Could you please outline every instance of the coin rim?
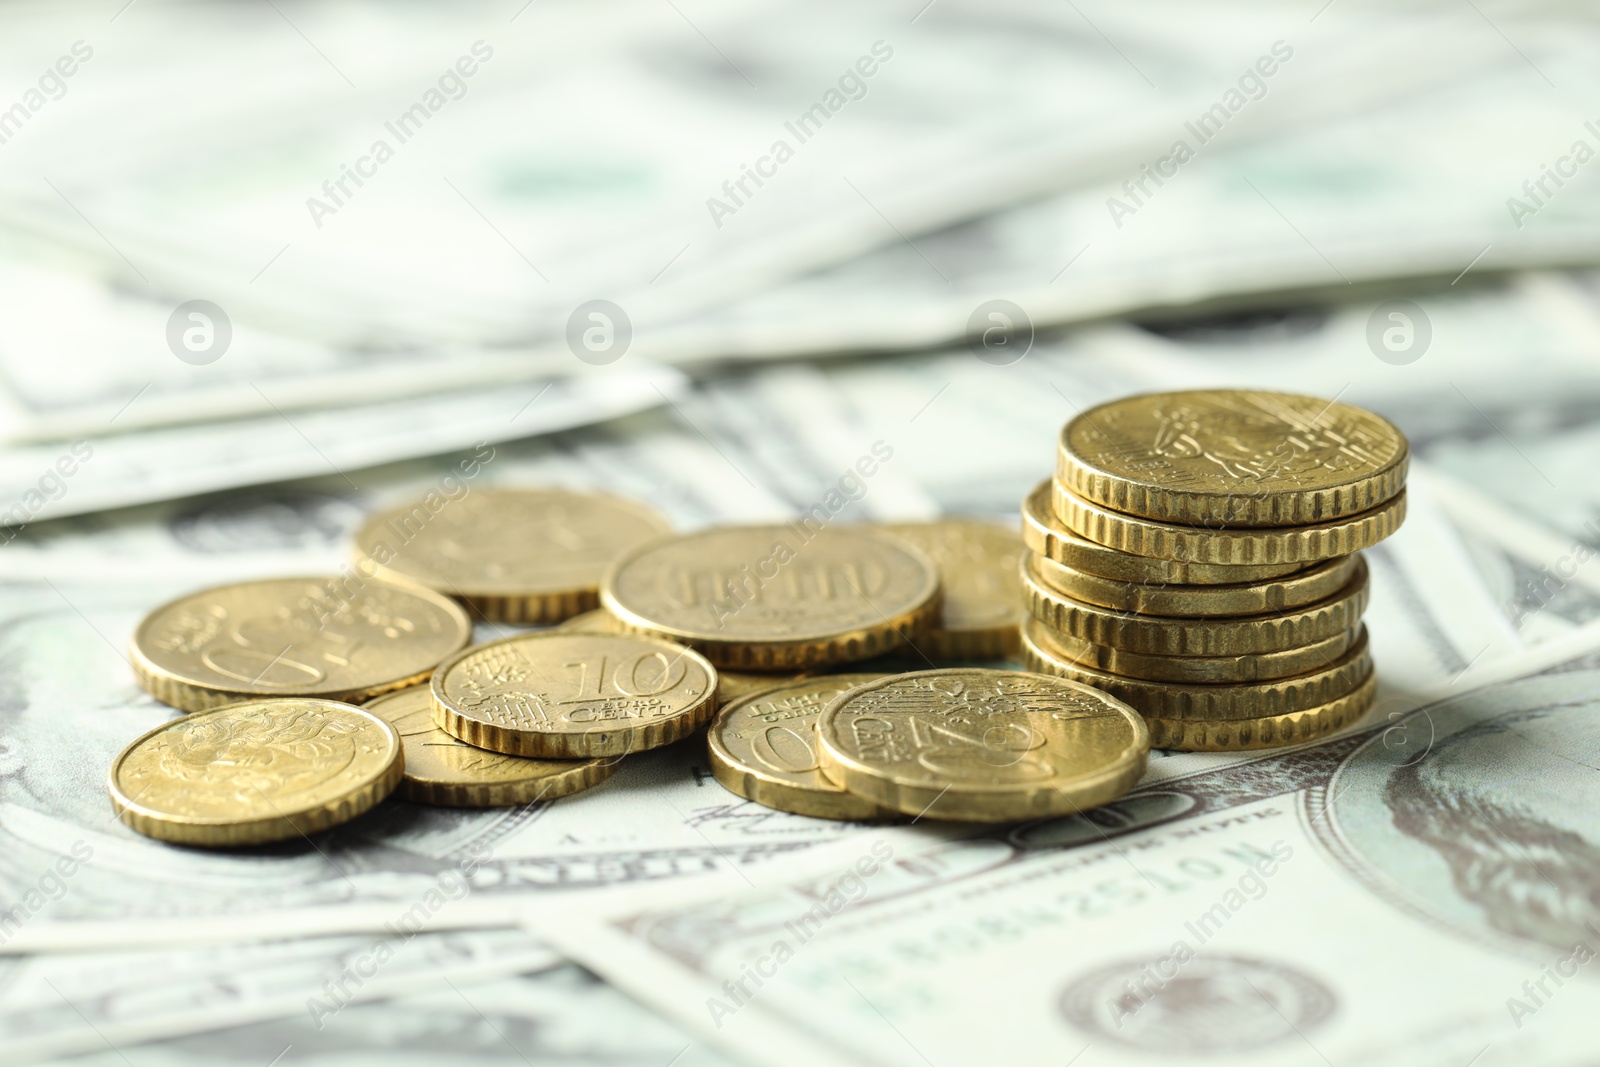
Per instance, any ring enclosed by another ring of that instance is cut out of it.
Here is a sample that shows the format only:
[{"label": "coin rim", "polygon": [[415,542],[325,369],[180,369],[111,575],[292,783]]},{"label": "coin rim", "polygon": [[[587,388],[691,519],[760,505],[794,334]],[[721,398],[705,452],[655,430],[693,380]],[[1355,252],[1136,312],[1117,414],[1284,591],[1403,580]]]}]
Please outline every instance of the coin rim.
[{"label": "coin rim", "polygon": [[1024,498],[1021,508],[1022,535],[1025,546],[1037,554],[1082,571],[1112,580],[1135,581],[1165,581],[1190,585],[1234,584],[1290,576],[1305,568],[1302,562],[1267,564],[1223,564],[1172,560],[1132,554],[1084,538],[1065,526],[1055,513],[1052,501],[1054,479],[1044,479]]},{"label": "coin rim", "polygon": [[600,602],[630,632],[673,641],[696,650],[715,665],[733,670],[772,671],[807,668],[868,659],[897,648],[908,639],[923,636],[935,623],[942,608],[942,586],[937,565],[928,554],[902,538],[878,528],[852,524],[826,527],[817,536],[833,534],[882,540],[911,556],[924,567],[926,580],[911,599],[911,606],[891,617],[879,616],[879,621],[845,630],[821,631],[781,638],[724,638],[655,622],[619,604],[615,594],[616,575],[640,556],[669,543],[729,529],[787,531],[791,527],[779,524],[745,524],[713,527],[655,538],[616,558],[601,583]]},{"label": "coin rim", "polygon": [[1329,598],[1288,611],[1230,618],[1157,616],[1118,611],[1079,601],[1049,588],[1030,573],[1031,558],[1025,556],[1021,569],[1025,598],[1031,615],[1053,629],[1098,644],[1151,655],[1212,657],[1282,651],[1312,643],[1356,626],[1370,601],[1370,571],[1361,557],[1351,583]]},{"label": "coin rim", "polygon": [[[1358,631],[1365,627],[1362,623],[1317,642],[1273,652],[1222,656],[1173,656],[1136,652],[1096,643],[1055,630],[1042,620],[1030,616],[1025,622],[1022,631],[1023,656],[1036,655],[1046,662],[1085,663],[1101,671],[1125,677],[1177,684],[1237,683],[1276,680],[1316,669],[1315,665],[1287,670],[1267,668],[1271,673],[1260,673],[1259,661],[1273,657],[1315,653],[1324,661],[1336,659],[1351,647]],[[1062,646],[1063,641],[1084,646],[1082,654]],[[1122,669],[1109,665],[1107,660],[1116,662]]]},{"label": "coin rim", "polygon": [[1118,697],[1148,718],[1176,721],[1225,721],[1266,718],[1304,711],[1327,703],[1357,689],[1373,672],[1372,654],[1365,626],[1349,649],[1322,667],[1283,678],[1234,683],[1174,683],[1123,676],[1096,668],[1050,660],[1029,648],[1026,663],[1039,673],[1054,673]]},{"label": "coin rim", "polygon": [[1372,510],[1324,522],[1291,527],[1198,527],[1151,520],[1111,510],[1073,494],[1058,481],[1052,481],[1052,510],[1063,525],[1088,540],[1132,555],[1230,565],[1248,564],[1311,563],[1368,549],[1399,530],[1408,509],[1405,489]]},{"label": "coin rim", "polygon": [[[599,578],[592,584],[539,586],[506,584],[498,587],[490,584],[461,587],[431,576],[411,575],[375,560],[362,539],[373,527],[402,510],[403,505],[398,504],[369,516],[351,537],[350,552],[354,564],[370,559],[376,576],[391,583],[417,585],[466,604],[486,621],[528,624],[553,624],[598,607]],[[475,489],[472,495],[494,497],[542,495],[575,498],[588,502],[601,501],[634,513],[664,534],[673,530],[669,517],[639,501],[609,493],[550,488],[488,486]]]},{"label": "coin rim", "polygon": [[[435,724],[443,731],[472,746],[505,755],[536,758],[576,760],[621,756],[661,747],[688,736],[708,722],[718,706],[720,679],[715,666],[691,648],[665,639],[639,633],[601,634],[572,631],[551,630],[513,635],[463,649],[439,665],[429,681]],[[580,733],[521,731],[477,720],[449,705],[442,690],[446,674],[467,656],[498,646],[517,642],[570,639],[577,637],[606,637],[649,642],[677,655],[688,656],[705,670],[710,683],[707,694],[675,716],[635,726]]]},{"label": "coin rim", "polygon": [[[242,847],[302,837],[339,825],[365,813],[395,791],[404,775],[403,742],[397,730],[384,719],[351,703],[316,697],[264,697],[233,702],[163,722],[130,742],[113,761],[106,780],[114,811],[121,823],[144,836],[174,844],[214,847]],[[339,712],[352,712],[380,724],[392,744],[393,756],[381,770],[333,799],[260,818],[237,820],[183,816],[161,811],[128,796],[118,780],[118,772],[132,752],[148,740],[183,723],[253,705],[277,703],[285,701],[326,705]]]},{"label": "coin rim", "polygon": [[[399,799],[414,803],[451,807],[499,807],[556,799],[582,791],[610,777],[619,761],[614,759],[569,760],[572,766],[552,773],[490,782],[458,782],[420,776],[408,765],[395,795]],[[432,694],[430,685],[420,684],[376,697],[361,708],[381,718],[383,714],[372,709],[383,702],[417,690],[426,698],[425,706],[432,723]],[[494,753],[507,759],[526,758]],[[534,786],[542,783],[546,787],[535,791]],[[545,764],[558,761],[542,760]],[[400,735],[404,747],[404,735]]]},{"label": "coin rim", "polygon": [[[845,692],[825,706],[817,719],[819,764],[825,776],[851,793],[906,815],[964,822],[999,823],[1076,813],[1107,803],[1126,793],[1145,772],[1150,747],[1148,729],[1140,713],[1109,694],[1055,675],[979,668],[945,668],[891,675]],[[940,790],[931,785],[898,782],[830,746],[827,724],[837,717],[849,697],[910,678],[954,674],[1037,678],[1079,690],[1107,704],[1133,726],[1133,741],[1101,770],[1080,777],[1070,791],[1059,786],[1041,789],[970,786],[959,790],[954,782]]]},{"label": "coin rim", "polygon": [[1013,537],[1018,551],[1026,551],[1026,546],[1017,530],[1003,524],[967,517],[944,517],[923,522],[894,522],[878,524],[875,528],[900,537],[920,549],[932,559],[937,570],[941,593],[940,616],[925,635],[937,658],[998,658],[1015,647],[1018,628],[1026,615],[1019,592],[1012,609],[1012,620],[1001,624],[950,626],[944,613],[949,604],[948,588],[938,559],[902,531],[954,526],[972,527]]},{"label": "coin rim", "polygon": [[[1212,618],[1263,614],[1300,608],[1333,596],[1348,585],[1354,574],[1359,553],[1325,560],[1290,575],[1260,581],[1231,584],[1191,585],[1172,583],[1144,583],[1105,578],[1036,554],[1033,563],[1042,581],[1052,589],[1079,601],[1119,611],[1182,618]],[[1266,603],[1275,597],[1280,603]]]},{"label": "coin rim", "polygon": [[1153,739],[1160,733],[1164,742],[1156,746],[1169,751],[1224,752],[1277,748],[1318,741],[1358,722],[1371,710],[1375,699],[1378,674],[1374,671],[1354,690],[1323,705],[1281,715],[1247,719],[1213,720],[1178,720],[1147,718]]},{"label": "coin rim", "polygon": [[[129,660],[140,687],[163,703],[188,713],[196,713],[250,700],[281,698],[325,699],[343,703],[358,704],[379,695],[418,684],[427,679],[434,668],[430,667],[397,679],[350,688],[329,691],[315,688],[280,690],[269,693],[227,688],[184,677],[154,663],[140,647],[141,639],[154,618],[176,604],[218,589],[283,582],[339,582],[338,576],[306,576],[302,575],[265,578],[209,586],[172,598],[149,610],[136,627],[129,643]],[[471,619],[457,602],[423,586],[375,579],[362,579],[429,600],[441,607],[457,621],[462,633],[453,655],[471,642],[473,629]]]},{"label": "coin rim", "polygon": [[748,694],[721,707],[711,721],[707,734],[708,762],[717,781],[735,795],[763,806],[803,816],[851,821],[883,821],[900,819],[900,813],[848,792],[817,771],[827,787],[799,785],[736,759],[719,733],[729,716],[754,702],[771,697],[791,688],[799,688],[825,681],[864,680],[843,685],[846,691],[859,684],[884,677],[876,673],[852,673],[795,679],[769,690]]},{"label": "coin rim", "polygon": [[[1078,414],[1064,425],[1057,438],[1056,480],[1079,496],[1110,509],[1150,519],[1181,524],[1221,523],[1251,527],[1281,527],[1320,523],[1373,510],[1404,489],[1410,454],[1408,438],[1392,421],[1372,411],[1339,401],[1273,390],[1253,389],[1193,389],[1133,394],[1106,401]],[[1397,449],[1389,462],[1365,474],[1329,485],[1246,493],[1166,487],[1093,464],[1078,452],[1072,441],[1074,431],[1085,426],[1103,434],[1094,424],[1094,416],[1114,407],[1169,398],[1219,395],[1261,395],[1326,405],[1317,420],[1337,406],[1357,417],[1371,417],[1395,436]],[[1242,498],[1249,504],[1243,513],[1226,513],[1224,508]]]}]

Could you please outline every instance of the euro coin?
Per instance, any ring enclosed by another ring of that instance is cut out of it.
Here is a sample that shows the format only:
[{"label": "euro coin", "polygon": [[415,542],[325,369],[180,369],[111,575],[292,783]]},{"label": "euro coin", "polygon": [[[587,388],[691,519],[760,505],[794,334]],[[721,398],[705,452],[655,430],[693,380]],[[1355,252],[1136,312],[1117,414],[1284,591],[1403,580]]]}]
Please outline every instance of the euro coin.
[{"label": "euro coin", "polygon": [[1255,615],[1301,607],[1330,597],[1349,584],[1355,573],[1357,557],[1351,556],[1330,560],[1285,577],[1234,585],[1184,585],[1126,582],[1102,578],[1038,556],[1032,562],[1040,578],[1052,588],[1075,599],[1113,609],[1154,615],[1196,617],[1215,617]]},{"label": "euro coin", "polygon": [[1129,396],[1090,408],[1065,424],[1058,443],[1057,482],[1071,493],[1113,511],[1169,523],[1207,526],[1278,527],[1322,524],[1372,511],[1402,492],[1409,460],[1406,437],[1387,419],[1346,403],[1301,395],[1251,390],[1199,390]]},{"label": "euro coin", "polygon": [[1372,662],[1364,628],[1352,647],[1335,660],[1315,670],[1286,678],[1227,684],[1170,683],[1131,678],[1090,667],[1049,659],[1036,654],[1029,656],[1028,668],[1066,677],[1115,696],[1148,717],[1169,720],[1224,720],[1261,718],[1303,711],[1332,702],[1359,687],[1373,672]]},{"label": "euro coin", "polygon": [[813,529],[799,521],[789,525],[720,527],[657,540],[627,553],[613,565],[602,584],[602,602],[628,629],[674,640],[697,649],[718,666],[736,670],[779,671],[867,659],[890,650],[928,630],[940,608],[938,571],[929,556],[894,535],[863,527]]},{"label": "euro coin", "polygon": [[1221,656],[1248,655],[1292,649],[1321,641],[1355,627],[1364,611],[1370,594],[1366,563],[1358,558],[1353,579],[1333,597],[1305,606],[1275,613],[1229,618],[1204,618],[1146,615],[1107,608],[1077,600],[1053,589],[1040,575],[1032,560],[1025,558],[1022,573],[1024,590],[1030,614],[1055,630],[1082,640],[1145,654],[1168,656]]},{"label": "euro coin", "polygon": [[391,580],[414,583],[458,598],[486,620],[519,623],[551,623],[597,606],[599,581],[605,568],[627,549],[671,530],[666,519],[643,505],[607,495],[552,489],[482,488],[453,500],[436,493],[419,502],[402,505],[371,517],[356,534],[353,549],[358,571]]},{"label": "euro coin", "polygon": [[254,581],[214,587],[189,594],[156,608],[139,624],[132,642],[131,659],[139,684],[159,700],[189,712],[256,697],[277,696],[315,697],[359,703],[371,697],[425,680],[437,664],[465,646],[471,637],[470,619],[454,601],[424,589],[359,578],[311,577]]},{"label": "euro coin", "polygon": [[165,723],[141,736],[118,756],[108,776],[113,807],[122,822],[143,835],[176,844],[227,847],[252,845],[304,836],[344,822],[372,808],[399,785],[404,769],[401,739],[394,728],[378,716],[347,704],[321,699],[281,698],[241,702]]},{"label": "euro coin", "polygon": [[1055,673],[1054,664],[1080,665],[1127,677],[1178,683],[1235,683],[1281,678],[1313,671],[1335,661],[1350,648],[1360,630],[1345,630],[1316,643],[1273,652],[1228,656],[1164,656],[1138,653],[1093,643],[1061,633],[1032,617],[1024,622],[1021,637],[1023,662],[1041,673]]},{"label": "euro coin", "polygon": [[396,793],[402,799],[423,804],[457,807],[488,807],[527,804],[566,796],[587,788],[609,777],[620,759],[546,760],[508,756],[473,747],[440,730],[434,722],[431,687],[423,685],[380,696],[362,708],[390,723],[400,735],[404,749],[404,777]]},{"label": "euro coin", "polygon": [[1323,705],[1285,714],[1251,719],[1203,720],[1147,718],[1154,748],[1184,751],[1237,751],[1303,743],[1320,739],[1359,722],[1371,707],[1376,687],[1376,675],[1370,675],[1356,689]]},{"label": "euro coin", "polygon": [[1114,511],[1072,494],[1058,483],[1052,483],[1053,508],[1061,522],[1084,538],[1126,553],[1168,559],[1191,560],[1212,564],[1306,564],[1347,555],[1372,547],[1398,530],[1405,517],[1406,496],[1403,490],[1373,510],[1296,527],[1200,527],[1161,522]]},{"label": "euro coin", "polygon": [[[718,669],[718,705],[781,686],[803,675],[792,672],[775,672],[769,673],[732,671]],[[596,609],[577,616],[562,623],[556,630],[563,632],[618,633],[629,632],[616,617],[604,609]]]},{"label": "euro coin", "polygon": [[827,704],[818,719],[819,763],[827,778],[858,797],[911,816],[974,822],[1000,822],[1068,814],[1106,803],[1127,791],[1144,771],[1149,748],[1148,730],[1137,712],[1112,696],[1059,677],[1002,670],[952,668],[889,676],[846,691]]},{"label": "euro coin", "polygon": [[821,774],[817,754],[817,716],[830,700],[853,687],[883,677],[877,674],[844,674],[790,682],[771,690],[735,701],[719,710],[708,732],[708,757],[714,775],[724,787],[747,800],[794,814],[842,820],[897,819],[899,814],[844,791]]},{"label": "euro coin", "polygon": [[1306,565],[1299,563],[1236,565],[1202,563],[1135,555],[1085,539],[1063,525],[1054,513],[1052,501],[1053,483],[1048,479],[1038,485],[1024,500],[1022,506],[1022,537],[1026,547],[1038,555],[1081,571],[1108,579],[1149,584],[1166,583],[1181,585],[1235,584],[1262,581],[1296,573]]},{"label": "euro coin", "polygon": [[717,672],[702,656],[679,644],[635,634],[599,634],[549,631],[520,635],[468,649],[440,665],[431,682],[435,722],[443,731],[473,746],[509,755],[555,759],[582,759],[618,756],[662,746],[687,736],[706,723],[716,708]]},{"label": "euro coin", "polygon": [[938,569],[943,598],[939,620],[918,644],[933,657],[947,659],[1000,659],[1017,652],[1018,629],[1024,613],[1017,569],[1023,546],[1017,532],[991,523],[959,519],[946,519],[927,523],[892,524],[881,527],[915,545],[933,559]]}]

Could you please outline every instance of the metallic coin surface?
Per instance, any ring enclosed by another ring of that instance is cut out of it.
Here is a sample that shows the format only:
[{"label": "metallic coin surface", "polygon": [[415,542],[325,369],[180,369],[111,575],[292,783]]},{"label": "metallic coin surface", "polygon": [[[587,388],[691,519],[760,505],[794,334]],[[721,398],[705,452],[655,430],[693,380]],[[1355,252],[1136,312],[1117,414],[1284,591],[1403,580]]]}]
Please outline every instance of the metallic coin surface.
[{"label": "metallic coin surface", "polygon": [[157,699],[188,712],[263,696],[304,696],[356,702],[424,680],[437,664],[466,645],[471,635],[471,622],[458,604],[429,590],[358,578],[311,577],[255,581],[219,586],[186,595],[154,609],[139,625],[132,640],[131,659],[139,683]]},{"label": "metallic coin surface", "polygon": [[1205,683],[1235,683],[1281,678],[1313,671],[1333,663],[1350,648],[1360,630],[1346,630],[1324,640],[1296,648],[1273,652],[1228,656],[1164,656],[1138,653],[1093,643],[1054,630],[1031,616],[1024,624],[1021,636],[1023,661],[1041,673],[1058,673],[1054,665],[1080,665],[1127,677],[1169,682]]},{"label": "metallic coin surface", "polygon": [[668,744],[692,733],[710,719],[716,704],[717,672],[704,658],[682,645],[641,635],[547,631],[515,636],[469,649],[440,665],[431,682],[435,723],[448,734],[477,747],[505,754],[553,759],[581,759],[622,755]]},{"label": "metallic coin surface", "polygon": [[945,519],[926,523],[890,524],[882,527],[926,552],[938,567],[943,600],[939,621],[917,644],[932,657],[948,659],[997,659],[1016,654],[1019,624],[1025,615],[1017,568],[1023,545],[1017,532],[991,523],[961,519]]},{"label": "metallic coin surface", "polygon": [[[745,672],[718,669],[718,701],[719,705],[783,685],[805,675],[792,672]],[[596,609],[574,617],[556,627],[560,632],[625,633],[630,632],[616,617],[604,609]]]},{"label": "metallic coin surface", "polygon": [[1062,678],[1021,672],[968,668],[951,668],[891,676],[850,689],[830,702],[818,718],[819,762],[827,778],[859,797],[912,816],[979,822],[999,822],[1077,812],[1107,802],[1127,791],[1144,771],[1149,747],[1148,731],[1138,713],[1109,695]]},{"label": "metallic coin surface", "polygon": [[1330,597],[1349,584],[1357,568],[1354,555],[1326,561],[1285,577],[1232,585],[1186,585],[1128,582],[1102,578],[1043,557],[1034,556],[1032,563],[1038,575],[1048,586],[1075,599],[1118,610],[1165,616],[1212,617],[1255,615],[1301,607]]},{"label": "metallic coin surface", "polygon": [[623,552],[672,529],[664,517],[641,504],[607,495],[555,489],[479,488],[453,500],[438,493],[372,516],[355,535],[353,551],[358,567],[381,578],[414,583],[460,599],[486,620],[524,623],[552,623],[597,606],[599,581],[606,567]]},{"label": "metallic coin surface", "polygon": [[395,729],[382,719],[352,705],[322,699],[280,698],[248,701],[201,712],[163,724],[141,736],[118,756],[108,776],[113,807],[123,823],[143,835],[178,844],[225,847],[243,846],[299,837],[342,823],[370,809],[397,787],[405,770],[401,741]]},{"label": "metallic coin surface", "polygon": [[1084,572],[1115,580],[1150,583],[1165,582],[1184,585],[1231,584],[1259,581],[1295,573],[1305,567],[1302,563],[1235,565],[1189,562],[1134,555],[1087,540],[1064,526],[1054,513],[1052,502],[1053,482],[1046,479],[1024,499],[1022,506],[1022,537],[1027,548],[1036,554]]},{"label": "metallic coin surface", "polygon": [[719,527],[654,541],[619,558],[603,580],[601,602],[631,630],[668,638],[698,649],[719,668],[778,671],[866,659],[887,651],[924,632],[937,617],[940,605],[938,571],[930,557],[898,537],[867,527],[810,528],[799,522],[787,525]]},{"label": "metallic coin surface", "polygon": [[1364,560],[1357,558],[1354,578],[1337,595],[1307,606],[1272,613],[1232,618],[1189,618],[1124,612],[1079,601],[1054,590],[1038,572],[1031,559],[1025,559],[1022,570],[1024,591],[1030,614],[1055,630],[1084,641],[1150,655],[1214,657],[1255,654],[1293,649],[1331,638],[1356,626],[1369,600],[1369,576]]},{"label": "metallic coin surface", "polygon": [[717,780],[734,794],[762,805],[800,815],[847,820],[898,819],[900,814],[844,791],[821,773],[817,753],[816,721],[820,712],[832,699],[855,686],[879,679],[880,674],[842,674],[789,682],[769,691],[735,701],[720,708],[708,732],[708,759]]},{"label": "metallic coin surface", "polygon": [[1168,559],[1193,560],[1214,564],[1306,564],[1351,554],[1369,548],[1397,531],[1405,518],[1406,496],[1403,490],[1373,510],[1298,527],[1216,527],[1188,526],[1146,519],[1114,511],[1080,497],[1052,482],[1052,508],[1063,524],[1084,538],[1126,553]]},{"label": "metallic coin surface", "polygon": [[1057,481],[1070,492],[1111,510],[1171,523],[1216,526],[1270,527],[1314,524],[1371,511],[1402,491],[1409,462],[1405,436],[1388,420],[1350,404],[1301,395],[1250,390],[1199,390],[1129,396],[1084,411],[1064,426],[1058,444]]},{"label": "metallic coin surface", "polygon": [[1207,720],[1170,720],[1147,718],[1154,748],[1185,751],[1234,751],[1297,744],[1322,738],[1359,721],[1371,707],[1376,687],[1375,673],[1353,691],[1324,705],[1286,714],[1253,719]]},{"label": "metallic coin surface", "polygon": [[1028,658],[1029,669],[1058,674],[1113,695],[1146,716],[1168,720],[1211,720],[1256,719],[1302,711],[1326,704],[1355,690],[1372,674],[1372,662],[1364,627],[1356,642],[1344,654],[1322,668],[1288,678],[1229,684],[1171,683],[1125,677],[1090,667],[1034,656]]},{"label": "metallic coin surface", "polygon": [[507,756],[470,746],[439,729],[434,721],[431,687],[421,685],[381,696],[364,705],[363,709],[389,722],[401,736],[405,754],[405,776],[396,794],[402,799],[424,804],[459,807],[486,807],[524,804],[554,799],[580,791],[609,777],[620,759],[544,760]]}]

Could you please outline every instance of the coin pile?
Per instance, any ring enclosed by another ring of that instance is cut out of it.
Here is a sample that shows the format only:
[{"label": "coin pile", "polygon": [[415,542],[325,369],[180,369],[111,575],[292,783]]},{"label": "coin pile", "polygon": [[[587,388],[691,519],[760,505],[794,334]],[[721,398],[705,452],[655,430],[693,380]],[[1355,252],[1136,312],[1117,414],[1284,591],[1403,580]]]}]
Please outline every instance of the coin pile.
[{"label": "coin pile", "polygon": [[1404,519],[1408,446],[1399,429],[1375,414],[1335,401],[1271,392],[1220,390],[1164,393],[1123,398],[1085,411],[1065,425],[1058,441],[1056,474],[1022,502],[1023,534],[1027,549],[1021,572],[1029,615],[1022,632],[1023,659],[1031,669],[1077,680],[1120,698],[1144,714],[1155,747],[1185,750],[1235,750],[1298,743],[1328,734],[1358,719],[1371,705],[1375,681],[1366,632],[1360,621],[1368,599],[1368,569],[1358,553],[1393,533]]},{"label": "coin pile", "polygon": [[[816,674],[907,649],[928,656],[993,656],[1017,647],[1022,601],[1015,577],[1021,539],[984,524],[954,521],[894,527],[740,526],[670,536],[664,519],[630,501],[556,490],[496,490],[457,500],[423,501],[374,516],[355,537],[353,569],[339,576],[241,582],[192,593],[152,611],[136,630],[131,654],[139,682],[156,697],[191,714],[138,738],[111,768],[112,803],[125,824],[152,837],[189,845],[246,846],[311,833],[366,812],[391,792],[412,802],[451,806],[511,805],[564,796],[606,779],[622,757],[691,737],[717,718],[707,743],[717,779],[743,797],[798,813],[853,819],[919,817],[996,821],[1079,810],[1121,795],[1142,772],[1150,738],[1138,715],[1115,698],[1072,681],[1002,670],[966,668],[822,676]],[[477,618],[561,625],[468,647]]]}]

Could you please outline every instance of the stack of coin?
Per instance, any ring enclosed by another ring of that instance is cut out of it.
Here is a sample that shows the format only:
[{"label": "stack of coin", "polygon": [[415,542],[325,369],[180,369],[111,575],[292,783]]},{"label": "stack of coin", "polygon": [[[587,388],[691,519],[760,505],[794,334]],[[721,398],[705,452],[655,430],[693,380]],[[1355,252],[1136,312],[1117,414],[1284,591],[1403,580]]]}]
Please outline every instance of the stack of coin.
[{"label": "stack of coin", "polygon": [[1085,411],[1063,427],[1054,478],[1038,487],[1022,504],[1025,556],[1020,570],[1030,617],[1022,628],[1023,658],[1031,668],[1084,682],[1124,700],[1144,715],[1157,748],[1227,751],[1300,742],[1322,736],[1358,719],[1370,707],[1375,681],[1362,615],[1368,599],[1368,570],[1358,553],[1397,530],[1404,516],[1408,445],[1399,430],[1376,414],[1342,403],[1291,394],[1220,390],[1153,394],[1120,399]]}]

